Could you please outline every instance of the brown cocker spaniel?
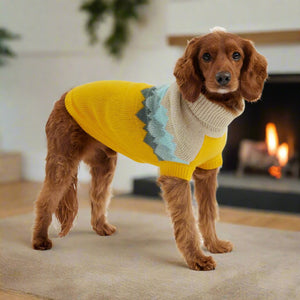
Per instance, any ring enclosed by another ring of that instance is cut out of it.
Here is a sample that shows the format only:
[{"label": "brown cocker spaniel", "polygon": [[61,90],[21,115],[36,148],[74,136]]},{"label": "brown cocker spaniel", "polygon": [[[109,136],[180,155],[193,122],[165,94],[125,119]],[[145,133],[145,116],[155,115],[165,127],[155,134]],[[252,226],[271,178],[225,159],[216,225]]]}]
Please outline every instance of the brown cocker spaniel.
[{"label": "brown cocker spaniel", "polygon": [[[61,224],[60,237],[65,236],[71,228],[78,209],[76,190],[77,186],[77,170],[79,162],[83,160],[89,165],[92,178],[91,190],[90,194],[92,211],[91,223],[94,230],[100,235],[111,235],[117,229],[107,221],[106,212],[110,199],[110,187],[115,169],[117,158],[117,149],[112,149],[102,141],[98,140],[83,130],[67,110],[65,105],[66,93],[57,101],[46,125],[46,131],[48,143],[48,152],[46,160],[46,175],[42,190],[35,204],[36,216],[34,227],[32,244],[34,249],[45,250],[52,248],[52,243],[48,236],[48,228],[52,220],[52,214],[55,213]],[[195,104],[199,116],[204,114],[197,102],[226,114],[238,115],[244,108],[244,100],[253,102],[260,98],[264,83],[267,77],[267,63],[265,58],[256,51],[251,41],[243,39],[238,36],[218,29],[206,35],[192,39],[188,44],[182,57],[178,59],[174,72],[177,81],[172,86],[177,96],[174,101],[180,101],[180,110],[183,106],[188,116]],[[215,270],[216,264],[212,257],[203,255],[200,245],[200,232],[205,246],[211,253],[223,253],[232,251],[233,246],[231,242],[218,239],[215,228],[215,221],[218,216],[216,197],[217,180],[218,168],[200,167],[203,165],[195,165],[192,174],[195,184],[195,196],[197,200],[199,219],[197,223],[193,213],[189,180],[174,176],[166,172],[161,174],[158,180],[162,190],[162,194],[172,219],[177,247],[182,254],[189,267],[194,270]],[[198,129],[207,126],[202,120],[191,119],[187,125],[187,130],[178,143],[192,132],[197,132]],[[172,137],[176,140],[176,129],[180,122],[185,122],[183,113],[183,120],[174,121],[171,111],[169,119],[173,122],[168,130],[173,133]],[[182,153],[176,148],[171,156],[171,160],[176,157],[175,165],[183,165]],[[187,151],[191,151],[198,140],[194,138],[187,147]],[[156,139],[149,139],[149,152]],[[171,101],[168,105],[172,107],[178,104]],[[193,128],[194,124],[199,124],[199,128]],[[164,153],[160,152],[160,161]],[[155,147],[156,154],[160,151]]]}]

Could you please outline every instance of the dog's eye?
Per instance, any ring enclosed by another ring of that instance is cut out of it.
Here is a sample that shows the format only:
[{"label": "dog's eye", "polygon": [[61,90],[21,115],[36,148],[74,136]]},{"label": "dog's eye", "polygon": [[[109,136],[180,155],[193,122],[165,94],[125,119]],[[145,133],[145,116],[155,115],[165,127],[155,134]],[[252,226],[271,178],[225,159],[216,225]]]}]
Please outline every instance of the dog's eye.
[{"label": "dog's eye", "polygon": [[235,52],[232,54],[232,58],[237,61],[241,58],[241,54],[239,52]]},{"label": "dog's eye", "polygon": [[203,60],[207,62],[209,62],[212,58],[210,54],[208,53],[204,53],[202,56]]}]

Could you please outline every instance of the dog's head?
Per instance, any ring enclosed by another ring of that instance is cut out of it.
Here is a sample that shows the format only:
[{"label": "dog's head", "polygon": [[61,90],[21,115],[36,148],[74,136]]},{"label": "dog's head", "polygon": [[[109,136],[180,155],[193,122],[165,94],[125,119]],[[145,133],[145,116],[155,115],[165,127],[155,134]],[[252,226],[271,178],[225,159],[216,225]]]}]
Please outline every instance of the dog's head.
[{"label": "dog's head", "polygon": [[243,98],[248,101],[255,101],[260,98],[267,75],[267,62],[265,58],[256,51],[251,41],[243,39],[236,35],[218,29],[210,33],[201,37],[196,37],[189,42],[183,55],[177,62],[175,68],[174,73],[178,85],[184,99],[193,102],[199,98],[201,92],[210,100],[230,108],[239,105],[236,102]]}]

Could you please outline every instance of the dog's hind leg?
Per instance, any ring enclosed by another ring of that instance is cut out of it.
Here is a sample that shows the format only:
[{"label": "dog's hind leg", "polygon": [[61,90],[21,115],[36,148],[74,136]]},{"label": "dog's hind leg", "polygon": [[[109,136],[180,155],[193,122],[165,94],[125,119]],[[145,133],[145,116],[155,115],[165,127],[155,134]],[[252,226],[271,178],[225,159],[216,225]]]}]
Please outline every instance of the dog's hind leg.
[{"label": "dog's hind leg", "polygon": [[215,226],[215,222],[218,217],[218,207],[216,199],[217,179],[218,169],[209,170],[205,170],[200,168],[196,168],[193,175],[195,182],[195,196],[198,204],[199,218],[199,228],[201,232],[202,236],[204,240],[204,244],[210,252],[215,253],[223,253],[232,251],[233,246],[231,242],[227,241],[219,240],[217,236]]},{"label": "dog's hind leg", "polygon": [[77,172],[76,174],[72,176],[72,179],[71,184],[61,199],[55,212],[55,214],[61,225],[61,231],[59,234],[60,237],[67,235],[71,228],[78,211],[77,188]]},{"label": "dog's hind leg", "polygon": [[39,196],[35,204],[35,210],[36,216],[33,231],[32,245],[34,249],[41,250],[46,250],[52,248],[52,243],[48,236],[48,228],[52,220],[52,215],[55,211],[62,224],[62,230],[61,235],[65,235],[71,227],[73,220],[77,213],[76,185],[77,179],[76,180],[78,165],[86,148],[92,139],[81,129],[68,113],[64,105],[64,95],[56,104],[50,116],[46,126],[46,130],[48,143],[48,152],[46,160],[46,174],[44,184]]},{"label": "dog's hind leg", "polygon": [[[36,216],[33,234],[33,248],[37,250],[46,250],[52,248],[52,243],[48,236],[48,229],[52,220],[52,214],[58,209],[60,201],[63,200],[66,195],[69,194],[73,179],[73,176],[76,176],[78,163],[71,161],[64,157],[60,157],[56,156],[52,157],[48,156],[46,166],[46,178],[39,196],[35,204],[35,210]],[[77,215],[77,210],[71,213]],[[62,225],[64,225],[63,221]]]},{"label": "dog's hind leg", "polygon": [[92,178],[91,188],[90,192],[91,206],[91,224],[95,232],[101,236],[110,235],[116,231],[116,227],[112,225],[107,222],[107,210],[110,200],[111,194],[111,190],[110,188],[114,173],[116,165],[117,159],[117,153],[109,148],[98,142],[97,142],[96,146],[91,149],[87,154],[84,160],[90,167],[90,171]]}]

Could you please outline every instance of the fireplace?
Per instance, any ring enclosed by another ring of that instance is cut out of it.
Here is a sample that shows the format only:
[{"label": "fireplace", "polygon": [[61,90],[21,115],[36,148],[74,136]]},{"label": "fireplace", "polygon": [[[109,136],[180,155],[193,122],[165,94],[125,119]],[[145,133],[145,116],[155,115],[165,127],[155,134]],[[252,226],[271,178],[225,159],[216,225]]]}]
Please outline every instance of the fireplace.
[{"label": "fireplace", "polygon": [[239,160],[238,157],[240,145],[243,140],[260,141],[265,141],[265,129],[267,124],[271,122],[276,125],[278,136],[280,143],[286,142],[289,146],[289,155],[292,160],[299,160],[300,146],[300,74],[291,75],[271,74],[265,85],[261,100],[256,103],[246,103],[246,108],[244,114],[234,121],[229,127],[228,141],[223,153],[224,163],[222,171],[229,171],[236,172]]},{"label": "fireplace", "polygon": [[[271,74],[265,85],[261,100],[256,103],[246,103],[246,108],[244,114],[230,124],[227,144],[223,153],[224,162],[219,181],[218,200],[220,204],[233,206],[289,212],[300,213],[300,143],[300,74]],[[248,163],[246,154],[246,165],[241,164],[241,153],[247,146],[252,154],[256,151],[258,156],[256,164]],[[270,130],[277,140],[273,145],[273,150],[268,148],[266,138],[266,132]],[[285,162],[280,163],[277,155],[281,147],[283,151],[288,148],[288,156]]]},{"label": "fireplace", "polygon": [[[217,196],[219,204],[240,207],[298,213],[300,213],[300,180],[299,176],[300,134],[300,74],[271,74],[265,85],[261,100],[256,103],[246,103],[246,107],[245,111],[239,118],[235,119],[229,127],[227,144],[223,153],[223,159],[224,163],[219,176],[219,185]],[[282,176],[279,180],[271,176],[268,172],[269,167],[276,164],[276,160],[273,161],[274,157],[270,156],[270,165],[266,164],[266,168],[246,168],[242,174],[238,174],[239,156],[240,144],[246,141],[255,144],[255,147],[265,147],[266,124],[272,123],[276,126],[278,138],[278,145],[285,143],[289,146],[289,152],[288,156],[289,160],[297,170],[292,172],[283,172]],[[134,180],[134,194],[155,197],[159,195],[159,189],[156,183],[156,178],[151,177],[149,178],[139,178]]]}]

